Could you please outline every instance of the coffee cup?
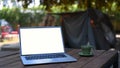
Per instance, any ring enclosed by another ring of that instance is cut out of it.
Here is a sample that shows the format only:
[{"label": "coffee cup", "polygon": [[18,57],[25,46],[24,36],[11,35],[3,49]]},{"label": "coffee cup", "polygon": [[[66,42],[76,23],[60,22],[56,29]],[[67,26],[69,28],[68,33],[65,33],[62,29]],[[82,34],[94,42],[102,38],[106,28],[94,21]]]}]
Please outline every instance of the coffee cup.
[{"label": "coffee cup", "polygon": [[88,45],[85,45],[81,46],[81,48],[82,51],[80,51],[84,54],[91,54],[91,51],[92,47]]}]

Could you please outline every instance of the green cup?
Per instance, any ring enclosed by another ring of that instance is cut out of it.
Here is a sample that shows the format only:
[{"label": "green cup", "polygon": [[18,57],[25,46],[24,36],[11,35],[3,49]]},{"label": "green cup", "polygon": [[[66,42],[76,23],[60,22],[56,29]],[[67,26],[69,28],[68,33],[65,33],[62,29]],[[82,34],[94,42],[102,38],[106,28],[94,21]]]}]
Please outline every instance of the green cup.
[{"label": "green cup", "polygon": [[81,52],[86,55],[87,54],[91,54],[91,51],[92,47],[87,45],[83,45],[82,47],[81,45],[81,49],[82,51]]}]

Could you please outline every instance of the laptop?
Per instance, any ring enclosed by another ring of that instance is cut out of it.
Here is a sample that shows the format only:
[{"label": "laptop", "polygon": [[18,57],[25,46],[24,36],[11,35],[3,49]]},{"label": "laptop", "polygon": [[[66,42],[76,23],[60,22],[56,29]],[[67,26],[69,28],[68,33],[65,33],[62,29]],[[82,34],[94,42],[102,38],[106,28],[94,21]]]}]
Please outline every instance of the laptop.
[{"label": "laptop", "polygon": [[32,27],[30,28],[20,28],[20,35],[19,33],[20,41],[20,46],[21,46],[20,50],[21,54],[20,57],[22,61],[23,64],[26,65],[42,64],[54,63],[65,62],[69,62],[78,61],[75,58],[65,53],[64,48],[62,34],[61,27],[41,27],[37,28]]}]

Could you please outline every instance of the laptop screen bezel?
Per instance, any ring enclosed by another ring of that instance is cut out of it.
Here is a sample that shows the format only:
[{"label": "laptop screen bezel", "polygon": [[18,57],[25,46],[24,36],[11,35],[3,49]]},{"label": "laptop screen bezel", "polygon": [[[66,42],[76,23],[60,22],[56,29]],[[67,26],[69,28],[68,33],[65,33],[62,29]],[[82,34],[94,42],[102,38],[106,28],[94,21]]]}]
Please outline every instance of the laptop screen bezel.
[{"label": "laptop screen bezel", "polygon": [[[59,52],[62,53],[66,52],[65,51],[65,48],[63,39],[62,30],[61,26],[42,26],[40,27],[20,27],[19,30],[19,35],[20,47],[20,55],[23,55],[22,52],[21,38],[21,34],[20,29],[32,29],[36,28],[34,29],[39,28],[60,28],[60,31],[62,32],[60,32],[62,36],[62,40],[63,44],[62,47],[63,45],[63,52]],[[26,54],[29,55],[34,55],[32,54]]]}]

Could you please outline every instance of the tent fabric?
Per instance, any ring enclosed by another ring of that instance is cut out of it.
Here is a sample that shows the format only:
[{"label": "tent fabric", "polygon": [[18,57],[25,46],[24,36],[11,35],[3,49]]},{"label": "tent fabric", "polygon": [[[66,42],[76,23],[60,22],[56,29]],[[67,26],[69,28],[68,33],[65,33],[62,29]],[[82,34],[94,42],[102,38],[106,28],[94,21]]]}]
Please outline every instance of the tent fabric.
[{"label": "tent fabric", "polygon": [[[62,27],[64,42],[66,47],[73,48],[79,48],[83,45],[87,45],[87,43],[91,43],[89,44],[91,45],[96,49],[101,49],[106,50],[112,48],[110,47],[115,47],[113,46],[115,43],[115,37],[112,27],[111,22],[109,20],[108,16],[107,16],[101,12],[95,9],[88,9],[87,11],[74,13],[70,13],[62,15],[63,22],[62,23]],[[105,29],[107,28],[107,30],[103,30]]]}]

